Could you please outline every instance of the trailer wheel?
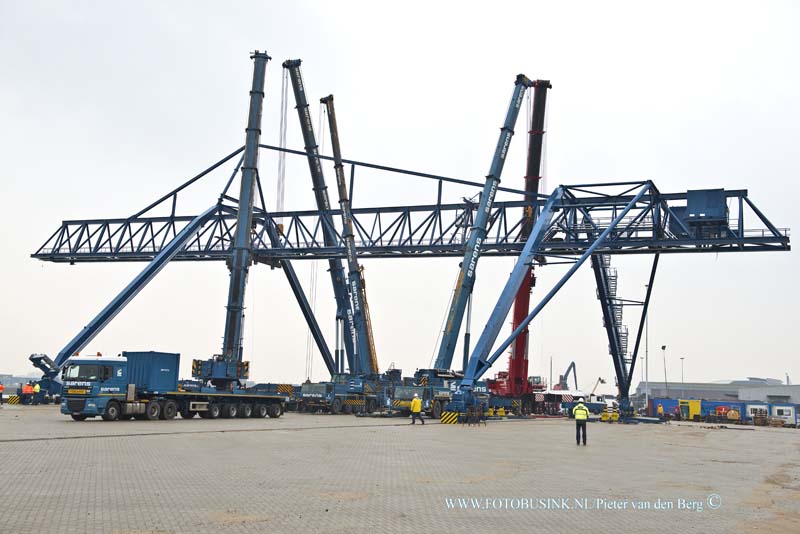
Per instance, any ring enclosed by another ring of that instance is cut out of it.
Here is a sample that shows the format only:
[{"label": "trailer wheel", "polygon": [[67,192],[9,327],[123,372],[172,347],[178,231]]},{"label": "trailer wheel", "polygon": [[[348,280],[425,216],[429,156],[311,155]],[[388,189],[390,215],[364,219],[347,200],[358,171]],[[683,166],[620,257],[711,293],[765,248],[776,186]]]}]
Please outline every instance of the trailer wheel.
[{"label": "trailer wheel", "polygon": [[252,414],[252,417],[259,418],[264,418],[267,416],[268,412],[267,406],[263,404],[255,404]]},{"label": "trailer wheel", "polygon": [[251,404],[247,403],[242,403],[239,407],[239,417],[244,418],[250,418],[252,415],[252,411],[253,407]]},{"label": "trailer wheel", "polygon": [[181,416],[181,418],[185,419],[189,419],[194,417],[194,416],[198,414],[198,412],[197,411],[189,410],[180,410],[179,412]]},{"label": "trailer wheel", "polygon": [[237,417],[238,413],[238,404],[228,403],[223,405],[221,414],[223,418],[233,418]]},{"label": "trailer wheel", "polygon": [[436,400],[433,405],[432,414],[432,418],[438,421],[441,417],[442,408],[441,403],[440,401]]},{"label": "trailer wheel", "polygon": [[209,403],[207,407],[206,418],[211,419],[215,419],[219,417],[221,413],[221,408],[219,404],[215,403]]},{"label": "trailer wheel", "polygon": [[333,414],[338,414],[341,412],[342,408],[342,399],[337,397],[333,401],[332,405],[331,410]]},{"label": "trailer wheel", "polygon": [[270,418],[276,418],[280,417],[281,413],[280,406],[279,404],[270,404],[268,410],[268,414]]},{"label": "trailer wheel", "polygon": [[109,401],[106,406],[104,414],[102,416],[103,420],[108,421],[114,421],[118,419],[120,415],[120,404],[116,401]]},{"label": "trailer wheel", "polygon": [[163,405],[161,415],[160,413],[160,418],[164,420],[170,420],[174,419],[177,414],[177,406],[175,402],[171,400],[167,400]]},{"label": "trailer wheel", "polygon": [[151,401],[147,403],[146,412],[146,418],[149,420],[155,420],[159,419],[162,411],[162,405],[157,401]]},{"label": "trailer wheel", "polygon": [[88,418],[86,417],[88,416],[81,414],[71,414],[72,419],[76,421],[83,421]]}]

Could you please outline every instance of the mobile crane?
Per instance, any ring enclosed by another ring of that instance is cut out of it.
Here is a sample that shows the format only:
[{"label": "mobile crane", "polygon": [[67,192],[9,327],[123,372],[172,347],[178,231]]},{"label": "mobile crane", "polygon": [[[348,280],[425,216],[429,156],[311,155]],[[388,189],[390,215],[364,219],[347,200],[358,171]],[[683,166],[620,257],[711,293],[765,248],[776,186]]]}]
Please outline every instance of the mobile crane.
[{"label": "mobile crane", "polygon": [[526,76],[519,74],[515,81],[515,86],[510,103],[480,199],[474,223],[470,230],[456,285],[445,323],[445,328],[434,367],[438,369],[450,369],[459,333],[470,295],[474,287],[476,270],[482,251],[482,243],[486,237],[489,218],[500,181],[503,168],[525,91],[534,84]]},{"label": "mobile crane", "polygon": [[378,374],[378,366],[371,320],[367,299],[363,268],[359,264],[354,237],[352,212],[345,180],[333,94],[319,100],[326,106],[334,160],[334,164],[342,222],[342,237],[344,242],[348,267],[348,279],[353,312],[353,321],[356,327],[358,354],[361,360],[361,368],[368,374]]},{"label": "mobile crane", "polygon": [[[331,216],[327,214],[331,209],[330,203],[312,122],[301,71],[302,59],[284,61],[283,66],[289,73],[293,90],[314,191],[317,207],[323,214],[323,239],[326,247],[334,247],[338,245],[335,230]],[[365,367],[365,357],[369,354],[367,340],[359,336],[358,327],[349,299],[347,282],[341,258],[335,257],[328,260],[330,274],[337,306],[336,315],[338,332],[345,326],[344,330],[348,335],[342,336],[350,374],[358,374],[369,371],[369,367]],[[343,370],[340,365],[336,372],[340,374]],[[335,347],[338,353],[339,347]]]},{"label": "mobile crane", "polygon": [[364,279],[363,267],[359,265],[354,237],[351,208],[344,173],[333,94],[319,100],[327,109],[342,223],[342,235],[348,268],[348,278],[355,330],[357,351],[356,357],[363,372],[346,374],[338,373],[332,376],[330,381],[317,384],[308,383],[301,385],[301,394],[304,406],[309,411],[323,410],[334,414],[372,412],[385,407],[400,379],[400,371],[396,369],[385,375],[379,375],[377,359]]}]

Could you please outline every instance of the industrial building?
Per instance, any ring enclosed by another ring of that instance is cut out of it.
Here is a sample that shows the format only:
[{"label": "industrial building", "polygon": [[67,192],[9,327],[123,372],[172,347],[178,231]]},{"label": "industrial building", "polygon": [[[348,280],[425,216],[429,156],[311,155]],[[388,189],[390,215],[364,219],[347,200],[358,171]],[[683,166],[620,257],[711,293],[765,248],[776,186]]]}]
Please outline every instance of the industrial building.
[{"label": "industrial building", "polygon": [[[793,393],[795,399],[800,398],[800,390],[798,386],[784,386],[782,381],[777,379],[748,377],[744,380],[721,381],[715,382],[639,382],[634,395],[637,403],[644,404],[645,392],[649,398],[680,398],[714,400],[759,400],[766,401],[767,392],[778,391],[774,388],[789,388]],[[789,395],[789,393],[769,393],[777,395]],[[794,400],[785,402],[798,402]]]}]

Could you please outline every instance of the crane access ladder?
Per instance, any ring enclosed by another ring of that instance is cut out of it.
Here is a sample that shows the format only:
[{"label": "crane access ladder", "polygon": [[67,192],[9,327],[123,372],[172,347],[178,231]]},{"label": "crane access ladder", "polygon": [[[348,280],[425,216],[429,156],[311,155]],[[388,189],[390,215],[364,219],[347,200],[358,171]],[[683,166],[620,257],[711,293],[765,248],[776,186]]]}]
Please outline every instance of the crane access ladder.
[{"label": "crane access ladder", "polygon": [[[603,327],[607,329],[610,327],[617,339],[620,354],[627,364],[631,364],[631,359],[628,355],[628,327],[622,323],[624,302],[617,298],[618,282],[618,274],[616,269],[610,266],[610,255],[600,254],[599,257],[599,266],[605,275],[601,278],[606,281],[605,295],[602,294],[599,288],[595,291],[599,300],[606,299],[608,307],[611,311],[611,325],[607,324],[607,320],[605,316],[603,318]],[[612,346],[609,342],[609,354],[613,355],[614,351]]]}]

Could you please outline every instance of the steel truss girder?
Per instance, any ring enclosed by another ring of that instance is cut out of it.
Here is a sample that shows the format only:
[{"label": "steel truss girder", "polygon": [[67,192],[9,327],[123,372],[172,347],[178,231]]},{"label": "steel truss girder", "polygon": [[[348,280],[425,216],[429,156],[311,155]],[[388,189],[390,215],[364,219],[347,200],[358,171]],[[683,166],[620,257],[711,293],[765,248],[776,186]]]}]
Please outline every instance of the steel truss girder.
[{"label": "steel truss girder", "polygon": [[[661,194],[654,190],[645,196],[596,250],[603,254],[706,253],[790,250],[789,231],[774,226],[754,205],[744,190],[725,191],[728,199],[751,207],[751,211],[741,210],[731,219],[724,234],[712,236],[697,235],[673,213],[672,207],[686,202],[687,193]],[[358,255],[362,258],[463,256],[467,232],[473,223],[475,204],[463,203],[352,209]],[[161,217],[133,217],[126,219],[66,220],[31,257],[46,261],[75,263],[82,262],[150,261],[195,217],[170,215]],[[339,210],[324,212],[314,210],[267,214],[256,207],[253,225],[253,257],[259,262],[272,264],[280,260],[345,258],[346,254],[341,231],[334,227],[336,247],[326,246],[323,230],[341,215]],[[574,257],[583,254],[619,211],[634,198],[628,194],[602,196],[602,190],[612,184],[596,184],[592,186],[564,186],[565,196],[556,209],[560,212],[547,233],[539,251],[543,255]],[[220,202],[203,230],[174,257],[177,261],[224,260],[229,256],[236,225],[237,208]],[[525,245],[519,235],[524,221],[523,208],[531,205],[524,201],[496,201],[491,211],[483,256],[517,256]],[[268,237],[268,228],[281,229],[279,246],[273,246]],[[758,223],[759,228],[745,229],[745,214]]]}]

